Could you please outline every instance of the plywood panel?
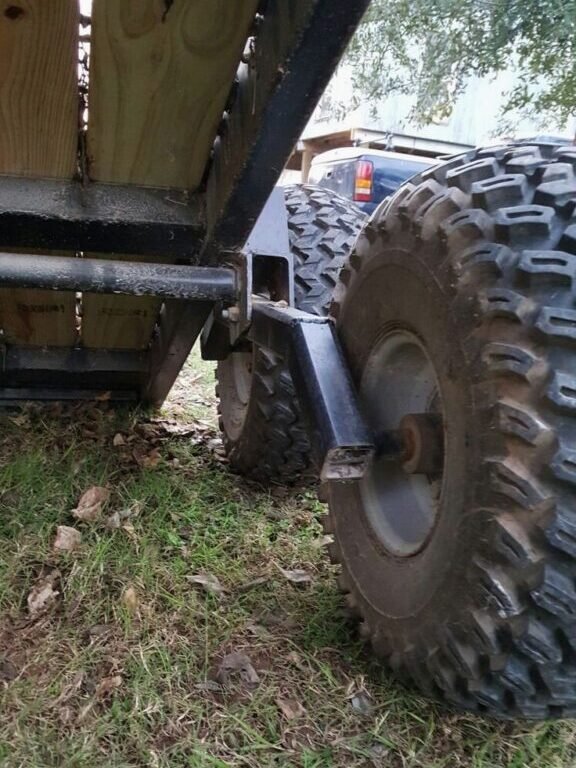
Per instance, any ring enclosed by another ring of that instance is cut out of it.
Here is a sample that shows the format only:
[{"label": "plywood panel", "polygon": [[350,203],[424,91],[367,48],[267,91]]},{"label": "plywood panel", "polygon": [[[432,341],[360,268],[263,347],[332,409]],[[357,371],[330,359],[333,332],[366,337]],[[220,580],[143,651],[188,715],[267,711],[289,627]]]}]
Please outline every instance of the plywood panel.
[{"label": "plywood panel", "polygon": [[[89,172],[93,180],[192,189],[199,186],[257,5],[259,0],[122,0],[95,0],[93,12],[88,149]],[[159,305],[153,298],[86,296],[83,302],[82,340],[86,346],[114,348],[143,347],[148,344]]]},{"label": "plywood panel", "polygon": [[[77,78],[77,45],[79,14],[76,3],[69,0],[15,0],[0,4],[0,173],[30,176],[70,178],[76,173],[78,113]],[[47,291],[16,291],[0,290],[0,325],[4,339],[22,344],[41,345],[70,345],[76,337],[74,314],[75,300],[73,294]]]}]

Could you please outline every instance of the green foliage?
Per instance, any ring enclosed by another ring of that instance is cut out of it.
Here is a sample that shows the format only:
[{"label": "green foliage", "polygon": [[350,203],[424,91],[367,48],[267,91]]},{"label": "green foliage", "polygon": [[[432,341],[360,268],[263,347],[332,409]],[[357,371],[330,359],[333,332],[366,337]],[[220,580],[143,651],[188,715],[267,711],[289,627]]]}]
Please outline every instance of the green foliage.
[{"label": "green foliage", "polygon": [[391,92],[413,94],[415,101],[412,117],[422,124],[448,116],[470,76],[487,76],[512,67],[518,75],[517,85],[505,96],[504,115],[516,112],[545,118],[548,124],[564,125],[573,114],[576,103],[576,0],[373,0],[349,49],[347,61],[352,65],[354,81],[361,98],[375,101]]}]

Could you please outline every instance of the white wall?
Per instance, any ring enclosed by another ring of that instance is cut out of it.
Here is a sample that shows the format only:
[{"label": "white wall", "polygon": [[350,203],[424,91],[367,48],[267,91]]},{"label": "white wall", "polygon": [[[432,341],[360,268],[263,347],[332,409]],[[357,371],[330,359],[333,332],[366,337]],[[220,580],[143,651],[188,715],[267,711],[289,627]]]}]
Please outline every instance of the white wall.
[{"label": "white wall", "polygon": [[[353,92],[350,70],[342,65],[334,76],[304,133],[302,139],[307,139],[347,129],[360,128],[419,137],[437,141],[471,145],[493,143],[499,136],[499,113],[504,101],[504,93],[513,87],[515,76],[510,72],[499,73],[497,77],[484,79],[472,78],[467,88],[458,100],[450,118],[441,123],[420,127],[409,121],[408,117],[414,97],[394,94],[378,103],[375,110],[373,104],[365,103],[355,110],[345,112],[344,116],[336,114],[338,105],[351,103]],[[545,133],[573,138],[576,125],[575,121],[561,130],[554,128],[544,130],[539,126],[526,120],[518,120],[515,124],[515,137],[520,138],[539,133]]]}]

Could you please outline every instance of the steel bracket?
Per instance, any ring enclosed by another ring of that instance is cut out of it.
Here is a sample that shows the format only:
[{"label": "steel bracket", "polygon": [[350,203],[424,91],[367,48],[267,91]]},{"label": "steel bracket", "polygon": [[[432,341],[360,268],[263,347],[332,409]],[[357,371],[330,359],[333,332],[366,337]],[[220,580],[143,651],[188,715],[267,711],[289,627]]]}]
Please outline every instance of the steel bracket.
[{"label": "steel bracket", "polygon": [[334,328],[330,320],[270,302],[254,301],[253,316],[248,335],[253,344],[272,350],[287,361],[308,427],[310,442],[317,462],[321,469],[321,482],[357,482],[363,477],[375,453],[374,440],[360,410],[354,385]]},{"label": "steel bracket", "polygon": [[202,354],[205,359],[224,359],[243,339],[252,321],[252,303],[257,296],[273,301],[283,301],[285,306],[294,306],[294,273],[293,258],[290,248],[287,212],[283,187],[275,187],[259,217],[248,239],[242,252],[223,254],[223,260],[227,267],[234,269],[237,275],[238,301],[235,305],[225,306],[221,303],[216,306],[210,316],[202,335]]}]

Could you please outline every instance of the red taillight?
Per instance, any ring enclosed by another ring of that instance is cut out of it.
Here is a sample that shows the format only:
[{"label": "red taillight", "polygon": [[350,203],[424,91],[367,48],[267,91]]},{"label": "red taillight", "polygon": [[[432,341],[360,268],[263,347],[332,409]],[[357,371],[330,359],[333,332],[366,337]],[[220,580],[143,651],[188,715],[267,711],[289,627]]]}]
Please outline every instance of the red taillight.
[{"label": "red taillight", "polygon": [[365,160],[358,160],[356,163],[354,201],[361,202],[371,202],[372,198],[373,163]]}]

